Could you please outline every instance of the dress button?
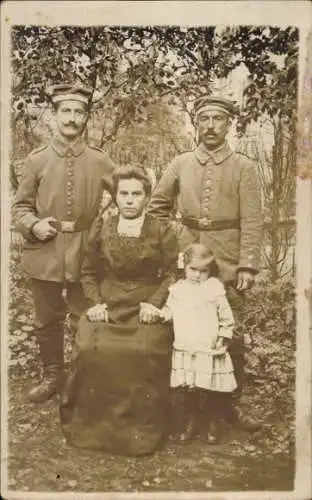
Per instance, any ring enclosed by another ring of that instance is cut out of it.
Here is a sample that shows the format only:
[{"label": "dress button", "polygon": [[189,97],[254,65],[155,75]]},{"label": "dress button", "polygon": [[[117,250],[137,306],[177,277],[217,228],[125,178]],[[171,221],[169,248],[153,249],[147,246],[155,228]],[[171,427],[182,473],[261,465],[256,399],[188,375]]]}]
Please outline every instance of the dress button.
[{"label": "dress button", "polygon": [[69,210],[65,213],[69,216],[73,215],[72,214],[71,210]]},{"label": "dress button", "polygon": [[73,174],[73,173],[70,169],[68,172],[68,176],[72,176]]},{"label": "dress button", "polygon": [[72,201],[71,200],[67,200],[67,202],[66,202],[68,206],[72,205]]}]

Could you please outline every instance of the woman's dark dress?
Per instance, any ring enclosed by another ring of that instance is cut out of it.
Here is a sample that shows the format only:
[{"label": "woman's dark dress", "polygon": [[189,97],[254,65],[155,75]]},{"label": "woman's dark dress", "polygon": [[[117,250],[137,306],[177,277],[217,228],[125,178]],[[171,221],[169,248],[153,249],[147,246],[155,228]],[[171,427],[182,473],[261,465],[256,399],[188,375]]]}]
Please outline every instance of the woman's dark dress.
[{"label": "woman's dark dress", "polygon": [[105,302],[108,306],[110,322],[90,323],[84,314],[80,321],[77,337],[77,354],[62,397],[60,411],[62,429],[69,443],[79,447],[104,450],[129,455],[138,455],[152,453],[163,444],[167,436],[170,369],[173,334],[170,326],[159,323],[149,325],[138,322],[140,302],[148,302],[161,308],[168,296],[168,287],[174,278],[177,256],[177,243],[172,230],[147,214],[139,238],[121,236],[117,234],[118,216],[113,217],[104,222],[98,219],[90,233],[89,251],[82,267],[82,284],[90,305]]}]

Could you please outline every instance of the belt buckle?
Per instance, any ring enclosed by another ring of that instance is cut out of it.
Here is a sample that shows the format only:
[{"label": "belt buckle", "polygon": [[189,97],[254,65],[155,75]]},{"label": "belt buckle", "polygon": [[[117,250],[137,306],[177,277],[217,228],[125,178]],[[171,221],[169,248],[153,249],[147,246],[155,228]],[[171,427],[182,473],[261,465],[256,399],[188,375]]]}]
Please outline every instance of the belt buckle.
[{"label": "belt buckle", "polygon": [[207,217],[203,217],[198,220],[198,224],[200,229],[210,229],[212,226],[212,220],[208,219]]},{"label": "belt buckle", "polygon": [[61,221],[61,232],[68,233],[73,233],[75,230],[75,222],[73,221]]}]

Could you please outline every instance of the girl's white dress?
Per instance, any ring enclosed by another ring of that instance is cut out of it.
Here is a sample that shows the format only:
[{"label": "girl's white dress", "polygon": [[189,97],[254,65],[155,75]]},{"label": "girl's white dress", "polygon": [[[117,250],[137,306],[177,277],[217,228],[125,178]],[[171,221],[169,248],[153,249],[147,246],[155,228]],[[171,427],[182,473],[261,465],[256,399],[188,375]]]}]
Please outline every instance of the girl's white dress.
[{"label": "girl's white dress", "polygon": [[224,286],[217,278],[212,277],[202,283],[195,283],[185,280],[180,280],[169,288],[169,295],[166,305],[172,315],[175,339],[172,360],[171,387],[183,386],[203,388],[213,391],[226,392],[232,392],[237,386],[233,371],[233,365],[229,354],[224,349],[217,352],[214,348],[216,341],[219,336],[231,339],[233,334],[234,321],[232,312],[227,299]]}]

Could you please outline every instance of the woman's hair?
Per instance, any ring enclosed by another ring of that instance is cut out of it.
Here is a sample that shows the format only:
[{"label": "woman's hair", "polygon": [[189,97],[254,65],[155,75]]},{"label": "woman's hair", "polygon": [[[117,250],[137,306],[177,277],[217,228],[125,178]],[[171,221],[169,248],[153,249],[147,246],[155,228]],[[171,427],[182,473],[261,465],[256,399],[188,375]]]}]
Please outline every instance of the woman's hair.
[{"label": "woman's hair", "polygon": [[[189,245],[185,250],[183,255],[184,259],[184,268],[192,261],[196,259],[203,261],[204,267],[208,270],[211,277],[218,277],[220,273],[219,267],[215,259],[213,252],[209,248],[202,244],[198,244],[194,243]],[[205,265],[205,261],[208,263]]]},{"label": "woman's hair", "polygon": [[121,166],[115,170],[113,174],[112,185],[112,194],[115,199],[118,189],[119,181],[122,180],[135,179],[142,182],[143,188],[147,196],[150,196],[152,189],[152,183],[150,178],[148,174],[144,168],[136,165],[124,165],[126,166]]}]

